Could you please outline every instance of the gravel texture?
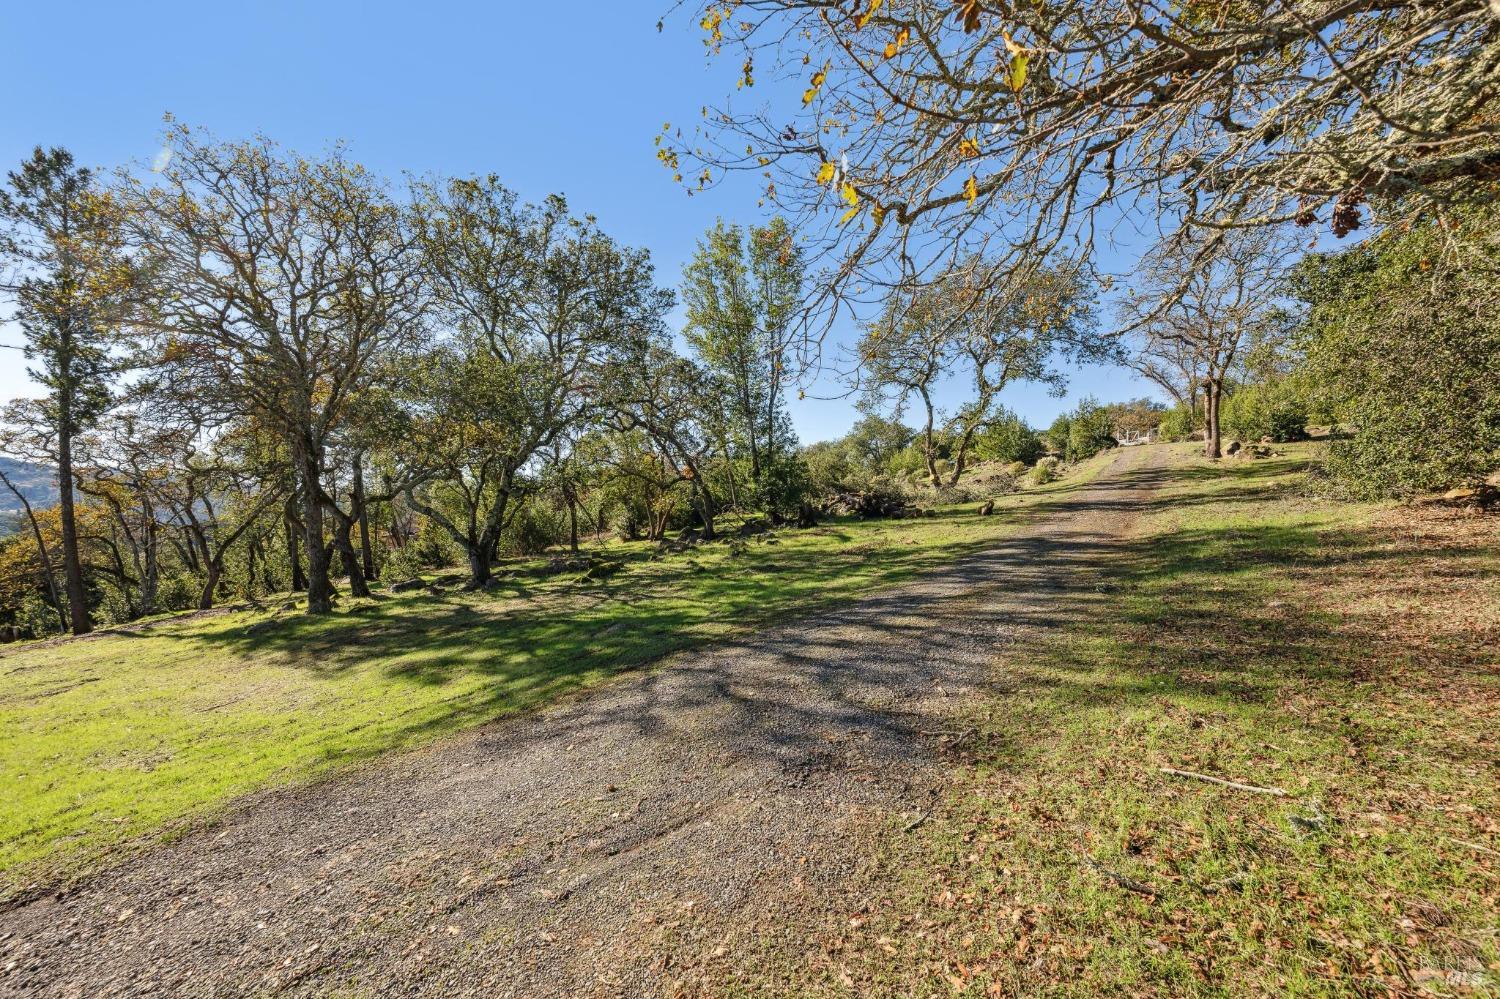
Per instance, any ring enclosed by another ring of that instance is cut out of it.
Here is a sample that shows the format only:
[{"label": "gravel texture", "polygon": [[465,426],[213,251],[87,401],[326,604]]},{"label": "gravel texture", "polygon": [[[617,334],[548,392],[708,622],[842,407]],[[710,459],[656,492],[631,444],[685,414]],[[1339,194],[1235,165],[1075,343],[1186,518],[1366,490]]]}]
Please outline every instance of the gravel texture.
[{"label": "gravel texture", "polygon": [[715,961],[733,965],[721,941],[758,922],[769,932],[845,893],[876,841],[921,818],[956,742],[952,717],[982,692],[996,648],[1016,627],[1046,627],[1046,596],[1099,564],[1149,494],[1159,458],[1122,451],[1094,482],[1065,492],[1036,521],[990,551],[904,587],[661,663],[544,710],[506,720],[314,786],[259,794],[207,827],[145,852],[67,892],[43,895],[0,913],[0,995],[109,996],[379,995],[384,996],[637,996],[713,989]]}]

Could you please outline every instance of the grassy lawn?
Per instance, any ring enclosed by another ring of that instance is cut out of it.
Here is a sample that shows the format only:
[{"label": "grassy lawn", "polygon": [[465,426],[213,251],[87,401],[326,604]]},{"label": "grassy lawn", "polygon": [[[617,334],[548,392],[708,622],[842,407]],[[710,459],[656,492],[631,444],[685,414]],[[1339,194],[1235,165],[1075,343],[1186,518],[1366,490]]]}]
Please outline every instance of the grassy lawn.
[{"label": "grassy lawn", "polygon": [[[811,950],[791,950],[807,935],[791,930],[743,980],[748,992],[762,980],[797,981],[803,994],[1000,995],[1500,995],[1500,675],[1500,523],[1454,511],[1340,504],[1311,498],[1304,475],[1306,450],[1282,459],[1214,465],[1188,458],[1174,468],[1137,537],[1122,543],[1106,574],[1069,585],[1058,597],[1066,626],[1022,638],[997,665],[997,692],[973,713],[977,735],[954,755],[954,783],[920,828],[880,830],[884,854],[849,909],[814,930]],[[1163,773],[1165,766],[1286,790],[1285,798],[1236,790]]]},{"label": "grassy lawn", "polygon": [[119,849],[260,788],[319,777],[338,766],[366,760],[528,707],[681,649],[901,581],[1003,537],[1049,500],[1087,481],[1102,465],[1097,459],[1056,484],[1000,501],[996,517],[979,518],[972,503],[923,520],[834,522],[819,528],[708,546],[652,562],[648,545],[612,546],[627,566],[605,584],[570,576],[512,583],[493,593],[402,594],[345,602],[339,614],[316,620],[271,611],[242,611],[169,621],[148,629],[11,649],[0,662],[0,895],[92,866]]}]

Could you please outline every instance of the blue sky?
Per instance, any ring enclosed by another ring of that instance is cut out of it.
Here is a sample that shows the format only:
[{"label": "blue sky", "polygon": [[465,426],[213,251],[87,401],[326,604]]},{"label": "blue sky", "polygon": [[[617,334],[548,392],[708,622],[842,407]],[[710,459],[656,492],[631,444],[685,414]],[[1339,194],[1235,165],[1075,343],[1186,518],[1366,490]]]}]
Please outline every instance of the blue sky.
[{"label": "blue sky", "polygon": [[[651,249],[661,283],[675,285],[699,235],[719,217],[747,223],[760,219],[753,191],[734,184],[689,198],[656,161],[652,141],[664,122],[696,119],[701,106],[728,92],[736,66],[707,62],[696,26],[680,13],[658,34],[655,23],[670,5],[588,1],[570,4],[275,2],[17,4],[6,12],[7,59],[0,61],[0,91],[10,95],[0,125],[0,165],[9,170],[38,144],[68,146],[84,164],[148,163],[159,147],[164,112],[229,139],[259,131],[307,154],[343,139],[357,160],[395,179],[403,172],[452,174],[495,173],[529,200],[562,191],[576,211],[593,213],[616,239]],[[1008,390],[1007,405],[1042,425],[1083,394],[1110,400],[1153,393],[1125,370],[1092,368],[1074,372],[1064,400],[1024,384]],[[804,442],[838,436],[858,417],[849,400],[793,402],[792,419]],[[0,399],[31,393],[18,352],[0,350]],[[837,385],[810,386],[809,396],[836,394]],[[14,330],[3,330],[0,342],[17,343]]]}]

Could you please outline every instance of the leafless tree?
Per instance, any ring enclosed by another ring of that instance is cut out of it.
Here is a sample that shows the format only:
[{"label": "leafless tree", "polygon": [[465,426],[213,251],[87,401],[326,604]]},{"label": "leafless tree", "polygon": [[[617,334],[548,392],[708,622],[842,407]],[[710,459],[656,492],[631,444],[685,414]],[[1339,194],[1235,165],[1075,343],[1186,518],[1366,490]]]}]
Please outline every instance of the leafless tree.
[{"label": "leafless tree", "polygon": [[1204,395],[1205,455],[1210,458],[1221,457],[1219,412],[1227,378],[1246,344],[1268,333],[1286,315],[1277,305],[1277,294],[1284,275],[1283,264],[1290,250],[1284,235],[1273,230],[1245,230],[1215,241],[1214,253],[1206,259],[1197,246],[1169,246],[1157,252],[1147,262],[1129,296],[1118,306],[1122,326],[1136,345],[1136,357],[1193,372]]},{"label": "leafless tree", "polygon": [[1500,128],[1492,110],[1500,89],[1500,22],[1489,0],[1389,3],[1384,0],[1271,0],[1267,3],[1148,0],[847,0],[713,0],[697,7],[709,51],[744,63],[740,89],[688,129],[669,125],[659,140],[659,156],[685,183],[711,186],[728,170],[763,174],[766,198],[821,243],[828,271],[815,306],[825,321],[864,294],[879,302],[889,287],[933,280],[966,259],[982,259],[998,274],[1039,265],[1058,251],[1086,259],[1097,242],[1154,228],[1207,260],[1231,228],[1321,221],[1341,235],[1359,226],[1366,202],[1387,222],[1494,196],[1500,179]]}]

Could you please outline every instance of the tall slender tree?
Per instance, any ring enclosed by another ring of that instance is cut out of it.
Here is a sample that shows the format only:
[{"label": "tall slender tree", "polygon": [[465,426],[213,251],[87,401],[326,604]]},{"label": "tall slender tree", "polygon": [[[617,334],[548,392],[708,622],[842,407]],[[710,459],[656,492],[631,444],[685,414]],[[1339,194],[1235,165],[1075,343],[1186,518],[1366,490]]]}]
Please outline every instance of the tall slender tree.
[{"label": "tall slender tree", "polygon": [[75,516],[74,441],[107,409],[115,364],[111,348],[137,277],[123,243],[119,207],[112,195],[98,184],[92,171],[77,165],[68,150],[37,148],[0,190],[0,254],[4,261],[4,286],[13,307],[13,318],[23,332],[29,375],[47,390],[41,414],[52,430],[53,451],[47,456],[57,468],[64,576],[70,625],[76,635],[92,630]]},{"label": "tall slender tree", "polygon": [[803,255],[784,219],[776,218],[764,227],[740,227],[719,222],[700,240],[695,256],[685,270],[682,295],[688,317],[683,334],[699,358],[727,388],[728,423],[736,448],[743,449],[753,482],[760,486],[764,473],[776,463],[788,435],[784,394],[789,381],[790,345],[799,323],[805,270]]}]

